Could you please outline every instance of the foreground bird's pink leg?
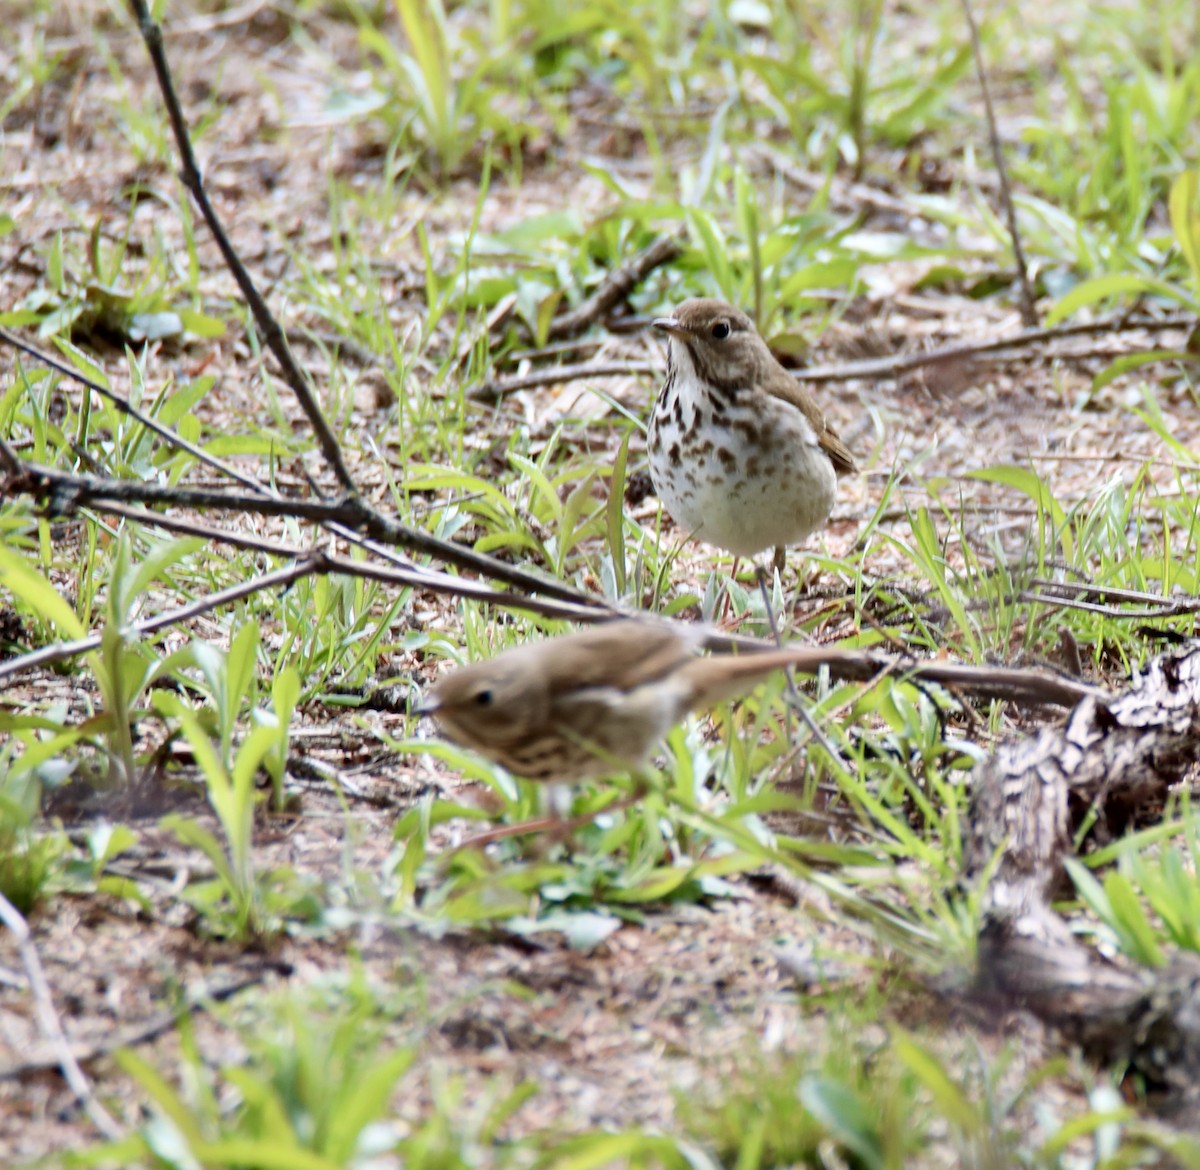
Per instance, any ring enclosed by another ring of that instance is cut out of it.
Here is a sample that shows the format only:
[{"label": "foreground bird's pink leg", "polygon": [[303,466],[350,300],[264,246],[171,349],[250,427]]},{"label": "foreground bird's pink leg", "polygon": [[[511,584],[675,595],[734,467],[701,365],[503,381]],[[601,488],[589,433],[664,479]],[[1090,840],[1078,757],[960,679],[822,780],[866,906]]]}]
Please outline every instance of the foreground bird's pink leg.
[{"label": "foreground bird's pink leg", "polygon": [[644,796],[644,789],[596,811],[576,817],[567,819],[551,816],[542,817],[512,825],[498,827],[469,838],[453,849],[451,853],[470,848],[483,847],[500,840],[546,831],[565,836],[591,823],[599,816],[629,808]]}]

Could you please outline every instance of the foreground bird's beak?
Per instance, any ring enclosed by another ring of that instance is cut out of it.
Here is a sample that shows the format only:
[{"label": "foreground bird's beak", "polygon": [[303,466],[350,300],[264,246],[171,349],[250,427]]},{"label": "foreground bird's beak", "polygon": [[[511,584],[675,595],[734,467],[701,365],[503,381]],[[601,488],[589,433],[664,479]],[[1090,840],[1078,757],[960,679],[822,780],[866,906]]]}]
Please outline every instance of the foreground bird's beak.
[{"label": "foreground bird's beak", "polygon": [[684,335],[687,331],[679,320],[673,316],[654,318],[651,323],[653,327],[664,331],[672,335]]},{"label": "foreground bird's beak", "polygon": [[441,707],[441,703],[435,698],[431,697],[427,697],[421,705],[414,710],[413,714],[419,717],[429,717],[437,714]]}]

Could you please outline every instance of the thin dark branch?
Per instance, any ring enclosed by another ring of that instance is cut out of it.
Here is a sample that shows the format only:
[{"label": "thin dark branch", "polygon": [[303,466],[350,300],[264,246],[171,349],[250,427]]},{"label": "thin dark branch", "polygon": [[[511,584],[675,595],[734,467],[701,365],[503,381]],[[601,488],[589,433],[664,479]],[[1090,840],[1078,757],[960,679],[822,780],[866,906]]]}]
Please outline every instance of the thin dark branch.
[{"label": "thin dark branch", "polygon": [[[338,574],[473,599],[489,605],[523,610],[554,618],[579,622],[593,622],[603,612],[559,602],[544,601],[521,594],[496,592],[444,575],[432,579],[421,573],[405,573],[401,570],[327,555],[316,551],[304,556],[282,569],[256,577],[188,604],[131,624],[128,628],[129,634],[141,636],[194,618],[266,589],[283,588],[308,575]],[[95,634],[81,639],[48,645],[0,664],[0,683],[39,667],[70,660],[99,648],[103,635]]]},{"label": "thin dark branch", "polygon": [[[212,594],[187,604],[129,625],[130,634],[145,635],[207,613],[266,589],[284,588],[307,575],[339,574],[473,600],[487,605],[520,610],[563,620],[585,623],[621,614],[617,611],[492,590],[473,581],[414,566],[410,570],[327,554],[324,550],[295,548],[254,537],[123,505],[101,503],[96,510],[177,533],[191,535],[293,561],[290,565]],[[85,638],[48,645],[0,664],[0,682],[35,668],[75,658],[100,647],[100,633]]]},{"label": "thin dark branch", "polygon": [[916,369],[947,362],[956,362],[1005,351],[1026,349],[1042,343],[1072,336],[1142,331],[1156,332],[1191,328],[1195,323],[1195,314],[1179,314],[1168,317],[1128,319],[1120,314],[1096,321],[1071,323],[1053,327],[1025,330],[1015,336],[949,346],[922,352],[902,354],[882,358],[802,368],[793,372],[804,381],[838,382],[861,379],[872,380],[895,376]]},{"label": "thin dark branch", "polygon": [[1019,228],[986,74],[980,39],[970,0],[961,0],[967,23],[988,126],[990,145],[1000,184],[1001,197],[1007,221],[1015,259],[1021,317],[1026,327],[1032,329],[1039,324],[1034,295],[1023,250]]},{"label": "thin dark branch", "polygon": [[[206,1010],[209,1005],[224,1001],[251,987],[261,984],[270,972],[288,973],[289,969],[283,964],[273,963],[262,971],[220,987],[206,987],[202,993],[189,997],[182,1010],[169,1010],[158,1013],[145,1022],[113,1030],[100,1041],[70,1043],[67,1053],[74,1062],[89,1062],[123,1048],[131,1048],[147,1043],[172,1030],[177,1026],[183,1012],[192,1013]],[[15,1079],[61,1065],[56,1057],[39,1058],[35,1056],[11,1063],[0,1067],[0,1081]]]},{"label": "thin dark branch", "polygon": [[[340,504],[344,517],[329,521],[344,538],[357,541],[361,532],[376,540],[416,550],[518,588],[583,604],[605,604],[561,583],[550,583],[498,560],[432,536],[379,513],[360,499],[339,447],[322,414],[308,382],[293,358],[282,330],[267,307],[229,241],[205,192],[162,46],[161,30],[151,17],[143,0],[130,0],[156,71],[182,160],[184,182],[193,195],[266,340],[309,419],[328,460],[347,492]],[[172,440],[244,483],[246,477],[212,461],[173,435]],[[136,417],[159,434],[166,430],[138,412]],[[390,557],[388,550],[372,547],[378,556]],[[127,401],[121,404],[128,413],[134,413]],[[266,492],[260,485],[254,485],[254,491]]]},{"label": "thin dark branch", "polygon": [[[1087,698],[1105,700],[1110,694],[1104,689],[1043,668],[1019,668],[924,660],[905,655],[863,650],[844,650],[822,647],[809,647],[807,655],[799,655],[800,647],[788,647],[796,650],[798,655],[794,668],[802,674],[815,674],[826,668],[834,679],[849,681],[871,682],[879,676],[890,675],[899,680],[941,685],[977,698],[1006,700],[1022,704],[1072,707]],[[774,643],[728,635],[712,630],[705,636],[704,647],[715,652],[763,652],[777,649]]]},{"label": "thin dark branch", "polygon": [[185,451],[201,463],[255,491],[268,494],[268,490],[251,476],[208,452],[198,445],[187,440],[176,432],[132,405],[127,398],[89,378],[51,353],[27,341],[0,325],[0,341],[34,358],[40,363],[77,382],[87,390],[100,396],[113,404],[121,413],[137,422],[175,447]]},{"label": "thin dark branch", "polygon": [[473,400],[484,401],[496,401],[508,393],[547,385],[562,384],[591,377],[607,377],[631,375],[652,375],[661,373],[662,367],[654,363],[637,361],[599,362],[571,364],[538,369],[527,374],[488,380],[478,384],[469,391],[469,397]]},{"label": "thin dark branch", "polygon": [[312,427],[326,460],[345,491],[352,494],[356,492],[354,481],[345,463],[341,449],[321,410],[310,382],[294,358],[282,328],[264,301],[228,237],[216,212],[208,198],[192,146],[189,133],[164,51],[161,28],[153,19],[144,0],[129,0],[153,64],[181,159],[181,179],[190,192],[246,302],[267,346],[279,362],[285,380],[296,396]]},{"label": "thin dark branch", "polygon": [[1072,609],[1105,616],[1117,620],[1153,620],[1194,614],[1200,611],[1200,599],[1159,599],[1168,603],[1138,610],[1122,609],[1115,606],[1082,600],[1077,598],[1058,597],[1023,589],[1016,596],[1016,600],[1028,604],[1040,604],[1063,609]]},{"label": "thin dark branch", "polygon": [[[78,507],[128,502],[209,509],[217,508],[242,513],[291,517],[328,525],[341,534],[363,533],[377,542],[406,547],[531,592],[582,606],[594,606],[603,612],[610,608],[603,598],[591,596],[553,579],[545,578],[401,523],[370,507],[356,495],[325,503],[281,497],[276,494],[264,495],[179,487],[66,473],[21,460],[7,443],[0,440],[0,462],[6,466],[7,478],[0,486],[0,497],[26,493],[56,513],[66,514]],[[373,551],[380,552],[374,544],[366,545]]]},{"label": "thin dark branch", "polygon": [[[265,542],[259,537],[226,532],[204,525],[131,508],[110,498],[105,481],[96,481],[97,496],[82,500],[83,486],[90,477],[74,477],[52,471],[53,484],[45,490],[50,497],[110,511],[130,519],[295,560],[294,564],[133,626],[138,633],[148,633],[231,602],[260,589],[283,586],[307,574],[337,573],[475,599],[491,604],[584,623],[608,620],[623,614],[616,607],[534,599],[521,594],[493,592],[468,581],[420,568],[399,569],[330,555],[319,549],[297,549]],[[924,661],[902,654],[816,648],[796,664],[797,671],[812,674],[826,668],[834,678],[869,683],[884,674],[921,682],[939,684],[976,697],[1042,705],[1071,706],[1086,697],[1105,696],[1105,690],[1044,669],[1024,669]],[[97,647],[97,637],[45,648],[0,666],[0,680],[35,666],[69,658]],[[718,652],[758,652],[777,648],[774,643],[708,630],[703,643],[707,649]],[[252,497],[238,500],[237,508],[274,508],[276,501]],[[0,441],[0,457],[11,458],[11,451]],[[158,492],[179,490],[130,485]],[[196,493],[228,497],[229,493]]]},{"label": "thin dark branch", "polygon": [[622,263],[608,274],[597,289],[575,309],[554,318],[548,326],[547,341],[561,340],[581,333],[607,314],[628,296],[654,270],[678,257],[682,251],[682,234],[662,236],[640,252]]},{"label": "thin dark branch", "polygon": [[1200,610],[1200,599],[1169,597],[1150,592],[1107,586],[1100,586],[1090,583],[1033,578],[1029,583],[1029,587],[1064,593],[1074,598],[1102,603],[1111,602],[1125,602],[1172,609],[1180,603],[1186,603]]},{"label": "thin dark branch", "polygon": [[[263,590],[286,586],[301,578],[317,571],[321,561],[321,554],[313,554],[282,569],[256,577],[188,604],[130,624],[127,629],[128,636],[141,636],[193,618]],[[66,661],[99,648],[103,635],[98,633],[81,639],[48,645],[0,664],[0,682],[40,666]]]}]

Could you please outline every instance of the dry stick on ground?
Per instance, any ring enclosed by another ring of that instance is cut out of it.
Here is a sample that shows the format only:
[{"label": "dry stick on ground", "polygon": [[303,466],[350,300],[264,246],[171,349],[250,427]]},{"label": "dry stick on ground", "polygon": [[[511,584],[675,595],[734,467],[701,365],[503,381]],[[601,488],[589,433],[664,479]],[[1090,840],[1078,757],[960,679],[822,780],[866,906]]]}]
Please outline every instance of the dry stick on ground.
[{"label": "dry stick on ground", "polygon": [[1185,602],[1196,609],[1200,609],[1200,599],[1192,598],[1183,599],[1149,592],[1095,584],[1090,582],[1076,582],[1035,578],[1029,580],[1028,587],[1063,593],[1073,598],[1100,603],[1119,602],[1133,603],[1173,610],[1176,605]]},{"label": "dry stick on ground", "polygon": [[[574,337],[605,316],[631,293],[652,271],[676,258],[682,251],[682,234],[676,233],[658,239],[609,273],[596,291],[574,310],[555,317],[548,326],[547,341],[555,342]],[[490,379],[472,389],[469,398],[479,401],[494,401],[513,391],[592,377],[659,373],[658,368],[649,363],[623,362],[619,363],[580,363],[508,378]]]},{"label": "dry stick on ground", "polygon": [[[378,566],[330,555],[321,550],[300,549],[124,506],[132,500],[210,508],[224,505],[237,513],[298,514],[286,502],[208,490],[170,488],[70,474],[22,463],[1,440],[0,459],[9,465],[9,478],[0,494],[22,491],[59,510],[85,506],[165,528],[297,560],[296,566],[263,577],[255,588],[270,588],[308,574],[333,572],[425,589],[580,622],[602,621],[617,614],[587,606],[495,592],[447,575],[415,567],[409,570]],[[809,674],[825,666],[838,678],[866,682],[875,671],[890,671],[927,682],[943,684],[978,697],[1008,699],[1019,702],[1071,705],[1086,696],[1104,695],[1103,690],[1042,670],[925,662],[902,655],[814,649],[811,667],[799,664],[798,669]],[[50,647],[0,669],[0,676],[96,648],[86,638],[60,654]],[[761,650],[768,644],[713,632],[706,638],[705,647],[724,652]],[[1141,614],[1116,616],[1164,617],[1198,608],[1189,602],[1164,600],[1164,607]],[[304,504],[298,515],[308,519],[334,516],[339,505]],[[1071,599],[1018,594],[1014,599],[1068,607],[1087,605]],[[235,600],[255,590],[242,584],[213,597]],[[170,622],[165,616],[147,628],[156,629]],[[187,606],[181,617],[196,616]],[[1134,594],[1138,601],[1154,596]]]},{"label": "dry stick on ground", "polygon": [[[95,510],[177,533],[200,536],[214,543],[224,543],[282,558],[293,558],[293,564],[211,594],[197,601],[130,624],[126,634],[142,636],[190,620],[261,591],[286,587],[305,576],[339,574],[477,600],[486,604],[519,609],[565,620],[590,621],[599,615],[593,608],[529,597],[525,595],[499,593],[445,574],[432,574],[424,570],[407,571],[388,565],[376,565],[330,554],[320,549],[299,549],[119,504],[102,504]],[[68,642],[52,644],[0,663],[0,682],[35,668],[75,658],[98,648],[102,637],[98,634]]]},{"label": "dry stick on ground", "polygon": [[26,920],[4,895],[0,892],[0,920],[15,937],[25,971],[38,1023],[54,1054],[51,1067],[58,1067],[75,1097],[97,1129],[109,1140],[116,1140],[123,1136],[123,1130],[96,1098],[75,1056],[65,1033]]},{"label": "dry stick on ground", "polygon": [[900,354],[889,357],[802,368],[792,372],[800,379],[825,382],[886,378],[944,362],[956,362],[1011,350],[1021,350],[1068,337],[1101,333],[1154,332],[1191,329],[1195,324],[1195,314],[1178,314],[1159,318],[1139,318],[1127,321],[1118,314],[1096,321],[1072,323],[1053,327],[1025,330],[1011,337],[954,345],[921,352]]},{"label": "dry stick on ground", "polygon": [[[1098,321],[1078,322],[1047,328],[1028,329],[1012,337],[954,345],[921,352],[900,354],[889,357],[799,368],[792,373],[802,381],[835,382],[893,377],[922,368],[994,355],[1012,356],[1009,351],[1025,349],[1074,336],[1191,329],[1195,323],[1194,315],[1178,314],[1161,318],[1130,318],[1126,315],[1114,315]],[[468,396],[474,400],[494,401],[511,392],[592,377],[660,374],[660,368],[652,363],[629,361],[601,363],[579,363],[533,370],[526,374],[490,379],[473,387]],[[553,346],[534,352],[527,357],[554,356],[558,351]],[[1048,361],[1056,356],[1067,358],[1085,355],[1051,353],[1044,355]]]},{"label": "dry stick on ground", "polygon": [[267,306],[233,246],[207,196],[163,48],[161,28],[153,19],[144,0],[130,0],[132,10],[152,61],[181,159],[181,178],[201,213],[253,316],[267,346],[280,364],[284,378],[306,414],[326,460],[343,488],[354,495],[356,488],[337,441],[323,415],[310,382],[292,355],[283,330]]},{"label": "dry stick on ground", "polygon": [[549,324],[546,341],[556,341],[577,335],[606,315],[629,295],[651,272],[679,256],[682,251],[682,233],[676,233],[657,239],[647,247],[621,264],[607,275],[595,292],[574,310],[555,317]]},{"label": "dry stick on ground", "polygon": [[[440,560],[523,589],[575,603],[594,605],[606,611],[607,602],[550,578],[544,578],[451,541],[447,541],[402,524],[346,496],[334,503],[313,505],[306,501],[285,497],[230,464],[216,458],[130,404],[128,400],[0,326],[0,339],[111,402],[118,410],[203,463],[248,488],[260,499],[260,507],[247,507],[245,498],[213,492],[214,507],[235,507],[238,500],[245,510],[300,517],[303,509],[312,508],[305,516],[327,526],[335,534],[403,567],[411,567],[413,562],[397,557],[393,550],[364,539],[359,533],[365,529],[394,545],[421,551]],[[9,462],[9,474],[18,474],[14,463],[28,473],[52,478],[63,474],[19,460],[10,447],[0,444]],[[98,480],[112,488],[108,498],[117,499],[123,490],[130,493],[126,498],[146,501],[138,481]],[[261,501],[274,501],[273,509]],[[163,499],[165,503],[182,501]]]},{"label": "dry stick on ground", "polygon": [[967,881],[987,881],[977,953],[976,989],[991,1002],[1027,1007],[1103,1064],[1126,1065],[1164,1095],[1163,1107],[1200,1122],[1200,957],[1188,954],[1152,971],[1104,958],[1080,941],[1050,905],[1068,887],[1063,864],[1082,825],[1088,825],[1087,841],[1101,845],[1120,838],[1128,828],[1158,816],[1170,792],[1193,769],[1200,752],[1200,641],[1192,641],[1184,651],[1156,657],[1121,695],[1083,700],[1064,728],[1044,729],[1033,736],[1007,743],[974,771],[964,864]]},{"label": "dry stick on ground", "polygon": [[1190,615],[1200,612],[1200,598],[1158,599],[1165,604],[1156,604],[1152,607],[1138,610],[1120,609],[1113,606],[1039,593],[1032,590],[1022,590],[1014,595],[1014,600],[1028,604],[1039,604],[1061,609],[1072,609],[1123,621],[1161,619]]},{"label": "dry stick on ground", "polygon": [[[175,1029],[182,1014],[193,1014],[207,1010],[210,1005],[225,1001],[252,987],[260,985],[270,973],[291,974],[291,968],[285,964],[267,961],[262,971],[224,986],[208,988],[200,994],[189,996],[181,1008],[160,1012],[144,1022],[116,1029],[101,1040],[87,1043],[69,1042],[66,1051],[74,1062],[90,1062],[123,1048],[131,1048],[147,1043]],[[0,1081],[19,1079],[34,1073],[61,1067],[61,1059],[57,1056],[40,1057],[36,1055],[0,1066]]]},{"label": "dry stick on ground", "polygon": [[1014,253],[1022,321],[1027,328],[1034,328],[1039,324],[1034,295],[1030,281],[1005,162],[990,94],[979,35],[970,0],[961,0],[968,28],[988,126],[990,145],[1000,184],[1001,196]]},{"label": "dry stick on ground", "polygon": [[634,361],[581,363],[537,369],[526,374],[487,380],[474,386],[468,394],[471,399],[477,401],[495,401],[512,392],[548,385],[552,385],[590,378],[636,375],[661,375],[661,366],[648,362]]}]

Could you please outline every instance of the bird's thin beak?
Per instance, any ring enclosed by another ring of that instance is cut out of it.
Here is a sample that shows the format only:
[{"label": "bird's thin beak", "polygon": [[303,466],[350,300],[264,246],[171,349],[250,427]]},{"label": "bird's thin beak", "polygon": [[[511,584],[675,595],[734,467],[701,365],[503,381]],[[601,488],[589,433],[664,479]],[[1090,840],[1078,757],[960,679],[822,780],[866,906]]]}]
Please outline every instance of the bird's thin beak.
[{"label": "bird's thin beak", "polygon": [[419,717],[429,717],[435,715],[440,709],[441,705],[435,698],[427,697],[421,705],[414,710],[413,714]]},{"label": "bird's thin beak", "polygon": [[673,316],[654,318],[651,323],[653,327],[664,331],[672,335],[681,335],[686,333],[686,330],[678,319]]}]

